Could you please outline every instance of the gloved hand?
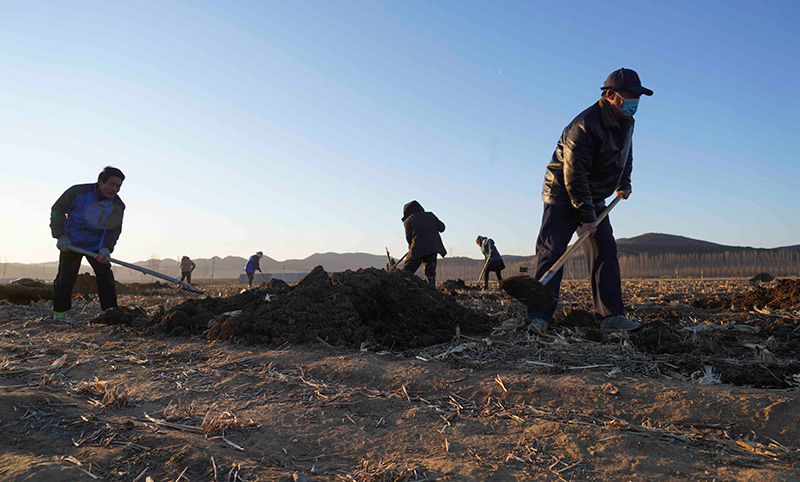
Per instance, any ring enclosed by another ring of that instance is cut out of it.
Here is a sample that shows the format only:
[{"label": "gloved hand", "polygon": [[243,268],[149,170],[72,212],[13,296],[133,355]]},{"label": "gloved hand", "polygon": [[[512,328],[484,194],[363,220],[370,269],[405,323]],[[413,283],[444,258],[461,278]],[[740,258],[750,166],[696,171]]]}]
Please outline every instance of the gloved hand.
[{"label": "gloved hand", "polygon": [[98,254],[95,258],[98,262],[108,264],[109,262],[110,252],[108,248],[103,247],[99,250]]},{"label": "gloved hand", "polygon": [[63,235],[57,239],[57,248],[62,251],[66,252],[70,252],[69,245],[71,244],[71,240],[65,235]]}]

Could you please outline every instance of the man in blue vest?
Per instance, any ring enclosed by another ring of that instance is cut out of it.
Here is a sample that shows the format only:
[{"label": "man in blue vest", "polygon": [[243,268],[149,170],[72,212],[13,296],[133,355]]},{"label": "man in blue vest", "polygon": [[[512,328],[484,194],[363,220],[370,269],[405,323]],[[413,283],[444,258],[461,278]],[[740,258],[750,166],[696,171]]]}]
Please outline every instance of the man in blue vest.
[{"label": "man in blue vest", "polygon": [[84,255],[73,252],[69,249],[70,245],[99,253],[96,257],[86,257],[95,272],[101,306],[104,311],[117,306],[116,287],[109,260],[110,255],[121,233],[125,205],[117,194],[125,178],[124,174],[118,169],[108,165],[99,175],[96,183],[75,185],[66,190],[52,206],[50,224],[52,236],[57,239],[57,246],[60,251],[58,274],[54,283],[54,297],[53,301],[54,319],[65,320],[67,311],[71,308],[72,292]]}]

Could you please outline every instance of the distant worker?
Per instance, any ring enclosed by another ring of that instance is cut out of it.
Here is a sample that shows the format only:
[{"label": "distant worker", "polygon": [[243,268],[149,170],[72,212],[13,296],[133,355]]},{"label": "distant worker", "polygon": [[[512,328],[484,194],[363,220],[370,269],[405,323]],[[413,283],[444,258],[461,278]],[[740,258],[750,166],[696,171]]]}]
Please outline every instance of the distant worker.
[{"label": "distant worker", "polygon": [[65,191],[53,205],[51,211],[50,227],[52,236],[57,239],[57,247],[60,251],[58,273],[54,283],[53,307],[55,320],[65,320],[67,311],[71,308],[72,291],[78,275],[83,255],[70,251],[70,245],[99,253],[96,257],[85,256],[95,273],[101,307],[104,311],[117,306],[117,298],[115,282],[109,259],[121,232],[125,205],[117,194],[126,176],[118,169],[107,165],[99,175],[96,183],[74,185]]},{"label": "distant worker", "polygon": [[405,204],[403,219],[406,238],[409,248],[403,270],[415,273],[423,262],[425,266],[425,278],[430,285],[435,286],[437,259],[437,255],[441,254],[443,258],[447,254],[439,233],[445,231],[445,225],[431,212],[426,212],[416,200]]},{"label": "distant worker", "polygon": [[[600,322],[601,328],[630,331],[639,328],[642,324],[626,318],[621,291],[620,271],[617,256],[617,247],[608,216],[599,223],[595,220],[605,207],[605,199],[615,194],[627,199],[631,192],[631,176],[633,160],[632,138],[634,129],[634,117],[641,95],[652,95],[653,91],[642,86],[638,75],[634,70],[622,68],[611,73],[604,83],[600,100],[582,112],[564,129],[546,170],[543,191],[544,207],[541,226],[536,245],[537,263],[535,278],[540,279],[565,252],[573,233],[588,231],[592,234],[583,245],[590,275],[595,318]],[[543,331],[550,325],[558,301],[544,313],[529,312],[532,326]],[[560,270],[546,286],[558,297],[562,274]]]},{"label": "distant worker", "polygon": [[192,272],[196,269],[196,264],[187,256],[183,256],[180,263],[181,281],[187,280],[185,281],[191,285],[191,280]]},{"label": "distant worker", "polygon": [[247,274],[249,286],[251,289],[253,283],[255,271],[259,271],[263,278],[263,273],[260,267],[260,260],[263,256],[263,252],[259,251],[250,257],[244,269],[246,274]]},{"label": "distant worker", "polygon": [[479,235],[476,240],[476,242],[480,247],[481,251],[485,257],[483,274],[484,284],[484,289],[488,289],[488,284],[490,273],[495,272],[498,282],[502,281],[502,271],[505,267],[502,257],[497,249],[493,240],[489,238]]}]

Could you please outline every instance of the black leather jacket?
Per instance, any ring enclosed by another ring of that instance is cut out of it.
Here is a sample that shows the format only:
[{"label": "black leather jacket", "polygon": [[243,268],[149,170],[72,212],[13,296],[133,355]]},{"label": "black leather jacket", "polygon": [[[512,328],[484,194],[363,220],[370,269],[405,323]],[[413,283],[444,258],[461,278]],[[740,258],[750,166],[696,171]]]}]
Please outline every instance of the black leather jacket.
[{"label": "black leather jacket", "polygon": [[618,122],[613,116],[606,100],[602,99],[581,113],[564,129],[547,169],[542,196],[546,204],[569,204],[578,211],[582,222],[587,223],[596,221],[596,210],[601,210],[605,204],[605,199],[614,194],[618,190],[631,190],[633,119]]}]

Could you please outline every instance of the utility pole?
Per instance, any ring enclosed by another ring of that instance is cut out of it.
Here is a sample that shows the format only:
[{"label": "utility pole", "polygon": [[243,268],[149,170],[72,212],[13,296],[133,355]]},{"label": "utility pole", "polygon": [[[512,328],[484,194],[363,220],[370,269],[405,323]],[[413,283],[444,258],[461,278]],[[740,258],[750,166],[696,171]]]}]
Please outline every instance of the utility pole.
[{"label": "utility pole", "polygon": [[215,267],[216,256],[212,256],[212,266],[211,277],[212,281],[214,279]]}]

